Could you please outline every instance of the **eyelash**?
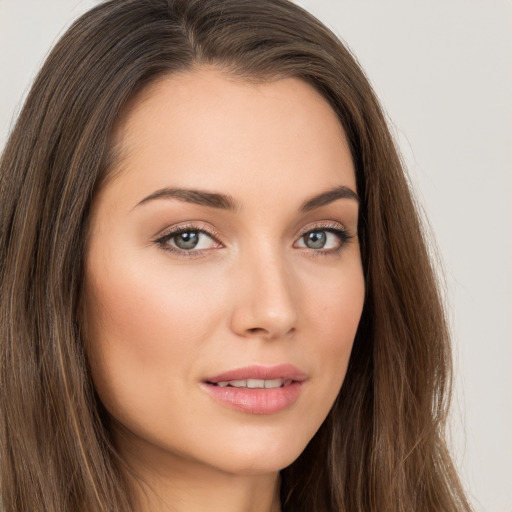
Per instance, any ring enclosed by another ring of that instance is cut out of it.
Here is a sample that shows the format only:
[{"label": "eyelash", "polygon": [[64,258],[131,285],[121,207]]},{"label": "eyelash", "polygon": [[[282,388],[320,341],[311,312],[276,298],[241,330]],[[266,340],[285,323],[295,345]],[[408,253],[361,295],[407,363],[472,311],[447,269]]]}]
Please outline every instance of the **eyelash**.
[{"label": "eyelash", "polygon": [[[205,234],[213,240],[217,244],[221,245],[218,239],[220,238],[219,234],[210,227],[205,225],[190,224],[173,228],[157,238],[154,241],[160,248],[177,256],[183,258],[200,258],[207,255],[204,253],[212,249],[186,250],[171,246],[168,242],[178,235],[189,232],[193,232]],[[313,226],[302,232],[297,240],[299,240],[309,233],[323,231],[331,233],[337,236],[340,240],[340,244],[338,248],[323,250],[304,247],[299,248],[312,254],[316,257],[325,257],[338,255],[345,246],[355,236],[340,224],[336,223],[323,223]]]}]

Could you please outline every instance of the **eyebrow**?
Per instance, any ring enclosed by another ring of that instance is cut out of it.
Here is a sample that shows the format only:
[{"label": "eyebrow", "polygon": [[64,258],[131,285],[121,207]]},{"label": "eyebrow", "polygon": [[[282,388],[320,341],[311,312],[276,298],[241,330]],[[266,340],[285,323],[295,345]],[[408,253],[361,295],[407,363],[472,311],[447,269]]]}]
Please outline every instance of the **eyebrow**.
[{"label": "eyebrow", "polygon": [[350,199],[354,200],[360,205],[360,199],[356,192],[350,188],[345,186],[337,186],[327,191],[314,196],[303,203],[299,209],[300,212],[305,213],[329,204],[340,199]]},{"label": "eyebrow", "polygon": [[[154,200],[163,199],[175,199],[194,204],[236,212],[241,209],[241,204],[230,195],[194,189],[176,188],[165,188],[158,190],[141,200],[136,207]],[[359,204],[360,200],[355,191],[348,187],[344,186],[338,186],[310,198],[303,202],[299,208],[299,212],[305,213],[329,204],[340,199],[349,199],[354,200]]]},{"label": "eyebrow", "polygon": [[241,206],[232,196],[224,194],[193,189],[173,188],[163,188],[151,194],[140,201],[136,206],[138,206],[157,199],[177,199],[186,202],[214,208],[235,211],[239,210]]}]

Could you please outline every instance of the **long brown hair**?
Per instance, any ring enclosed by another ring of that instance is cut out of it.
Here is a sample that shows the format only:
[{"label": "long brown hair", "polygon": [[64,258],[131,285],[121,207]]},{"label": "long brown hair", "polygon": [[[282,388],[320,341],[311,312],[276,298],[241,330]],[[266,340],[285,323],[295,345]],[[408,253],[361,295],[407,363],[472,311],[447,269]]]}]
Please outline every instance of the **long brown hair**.
[{"label": "long brown hair", "polygon": [[350,144],[361,203],[359,229],[366,284],[366,301],[345,380],[331,413],[297,461],[282,471],[281,499],[284,512],[470,511],[443,439],[450,387],[450,348],[444,314],[420,223],[397,152],[375,95],[353,56],[328,29],[303,9],[286,0],[112,0],[99,5],[76,21],[54,48],[35,81],[1,158],[0,191],[0,443],[1,499],[5,512],[133,511],[120,468],[122,463],[110,438],[105,413],[93,390],[79,321],[89,212],[95,193],[114,167],[116,155],[112,132],[129,98],[160,77],[201,64],[213,65],[250,81],[297,76],[315,87],[328,100],[341,121]]}]

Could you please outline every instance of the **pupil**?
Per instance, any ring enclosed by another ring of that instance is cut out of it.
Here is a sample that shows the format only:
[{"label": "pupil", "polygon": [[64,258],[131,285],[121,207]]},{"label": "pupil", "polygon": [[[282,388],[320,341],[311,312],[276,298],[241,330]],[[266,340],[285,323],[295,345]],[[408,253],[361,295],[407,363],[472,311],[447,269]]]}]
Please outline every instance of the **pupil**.
[{"label": "pupil", "polygon": [[175,240],[175,245],[181,249],[193,249],[197,245],[199,236],[197,232],[186,232],[178,234]]},{"label": "pupil", "polygon": [[305,243],[307,247],[314,249],[318,249],[323,248],[326,242],[326,235],[325,231],[314,231],[316,232],[311,232],[305,236]]}]

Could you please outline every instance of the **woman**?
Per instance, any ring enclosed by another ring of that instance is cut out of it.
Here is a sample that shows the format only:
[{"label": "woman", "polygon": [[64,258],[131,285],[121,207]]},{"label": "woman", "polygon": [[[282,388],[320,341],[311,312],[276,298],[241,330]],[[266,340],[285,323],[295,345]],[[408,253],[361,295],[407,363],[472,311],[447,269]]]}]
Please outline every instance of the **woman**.
[{"label": "woman", "polygon": [[470,510],[443,440],[450,376],[448,337],[439,295],[410,193],[380,107],[362,71],[339,41],[315,19],[289,1],[224,1],[114,0],[97,7],[77,21],[56,46],[38,76],[4,152],[1,164],[1,306],[2,500],[5,511],[209,510],[294,511]]}]

